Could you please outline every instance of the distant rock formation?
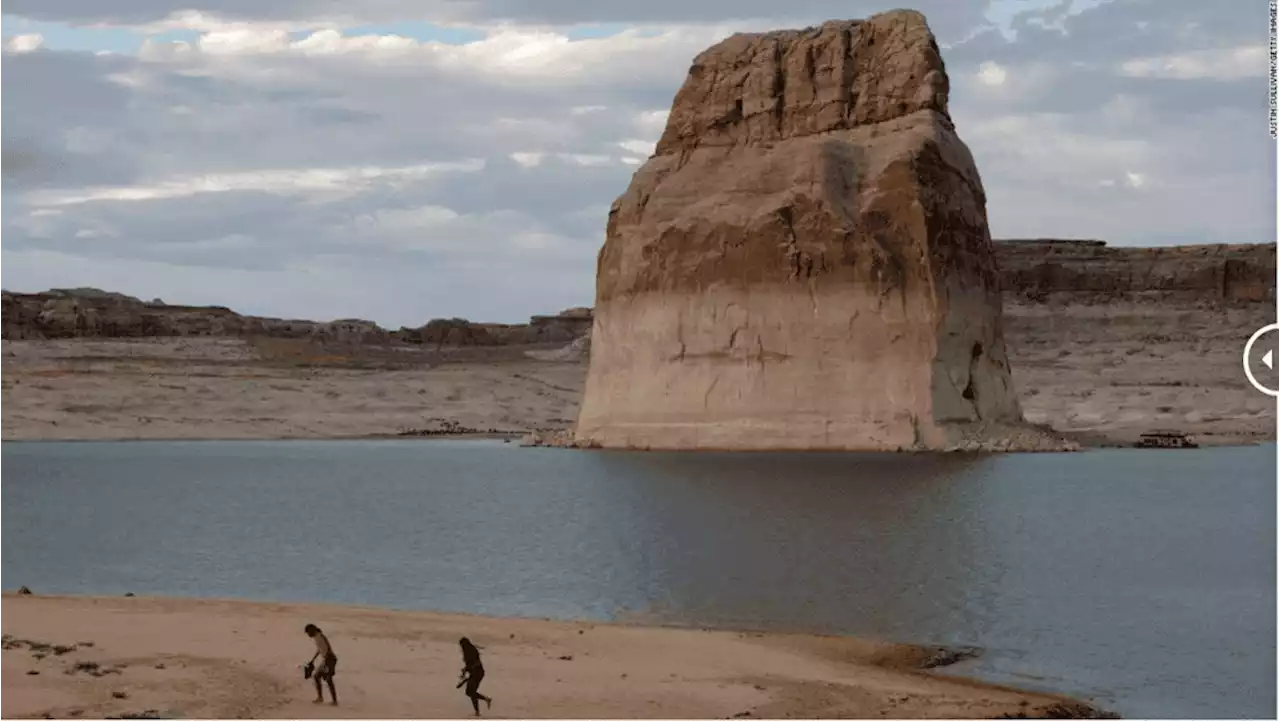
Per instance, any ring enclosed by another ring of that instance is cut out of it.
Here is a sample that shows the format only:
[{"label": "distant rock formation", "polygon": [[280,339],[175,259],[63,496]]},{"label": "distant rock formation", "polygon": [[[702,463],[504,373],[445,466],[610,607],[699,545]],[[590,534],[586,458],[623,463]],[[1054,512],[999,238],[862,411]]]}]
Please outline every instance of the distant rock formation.
[{"label": "distant rock formation", "polygon": [[926,19],[915,11],[892,11],[861,21],[839,21],[804,30],[735,35],[696,56],[655,152],[611,209],[599,263],[590,365],[574,439],[580,444],[653,449],[913,449],[1057,447],[1025,426],[1011,379],[1002,332],[1000,285],[987,224],[985,194],[971,155],[955,131],[947,109],[948,77]]},{"label": "distant rock formation", "polygon": [[590,308],[573,308],[554,316],[534,316],[529,324],[483,324],[459,319],[430,321],[423,326],[389,331],[366,319],[345,319],[323,322],[242,315],[224,307],[168,305],[158,300],[149,303],[127,295],[90,288],[55,289],[40,293],[2,293],[3,338],[7,340],[74,338],[126,338],[195,336],[291,338],[338,344],[428,344],[451,347],[479,345],[528,345],[569,343],[589,332],[592,320]]},{"label": "distant rock formation", "polygon": [[1004,291],[1024,300],[1041,301],[1055,297],[1079,301],[1083,295],[1103,300],[1120,295],[1156,293],[1204,302],[1273,302],[1275,297],[1277,244],[1191,245],[1167,247],[1109,247],[1101,240],[998,240],[995,246]]},{"label": "distant rock formation", "polygon": [[461,346],[497,346],[554,343],[569,343],[589,332],[592,322],[592,312],[590,308],[572,308],[554,316],[539,315],[532,317],[529,324],[507,324],[477,323],[463,319],[436,319],[419,328],[414,329],[404,328],[396,333],[397,338],[406,342],[430,345]]}]

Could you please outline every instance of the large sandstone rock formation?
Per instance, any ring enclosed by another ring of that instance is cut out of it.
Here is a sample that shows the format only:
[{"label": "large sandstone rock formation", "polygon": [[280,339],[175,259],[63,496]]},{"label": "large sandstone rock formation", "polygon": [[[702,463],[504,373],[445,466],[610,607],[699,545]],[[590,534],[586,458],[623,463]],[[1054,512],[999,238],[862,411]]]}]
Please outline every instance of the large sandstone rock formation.
[{"label": "large sandstone rock formation", "polygon": [[590,366],[574,440],[581,445],[640,448],[801,449],[923,449],[1038,446],[1043,440],[1025,428],[1011,381],[1002,332],[1000,290],[979,175],[948,114],[948,79],[935,41],[920,13],[896,10],[861,21],[839,21],[804,30],[735,35],[697,56],[677,97],[657,149],[610,211],[605,245],[600,253]]}]

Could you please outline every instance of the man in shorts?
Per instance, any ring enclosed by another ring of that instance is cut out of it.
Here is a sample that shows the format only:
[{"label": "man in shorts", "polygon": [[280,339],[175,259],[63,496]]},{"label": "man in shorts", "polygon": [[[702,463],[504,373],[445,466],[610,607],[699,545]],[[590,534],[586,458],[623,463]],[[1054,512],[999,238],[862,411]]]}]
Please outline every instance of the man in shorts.
[{"label": "man in shorts", "polygon": [[[312,670],[311,675],[314,681],[317,694],[316,703],[323,703],[322,678],[328,686],[332,700],[332,704],[336,706],[338,702],[333,678],[336,671],[337,658],[327,638],[315,624],[307,624],[304,629],[306,634],[314,640],[316,647],[316,653],[307,664]],[[320,661],[319,665],[315,665],[318,658]]]}]

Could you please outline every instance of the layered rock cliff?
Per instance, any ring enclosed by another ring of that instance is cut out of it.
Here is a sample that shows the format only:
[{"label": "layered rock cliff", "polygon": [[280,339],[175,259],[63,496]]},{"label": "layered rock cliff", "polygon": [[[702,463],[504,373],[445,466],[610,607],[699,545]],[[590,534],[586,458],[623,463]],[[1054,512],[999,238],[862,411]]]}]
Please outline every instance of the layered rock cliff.
[{"label": "layered rock cliff", "polygon": [[577,443],[602,447],[762,449],[935,449],[977,444],[1000,448],[1031,446],[1011,382],[1001,326],[1000,284],[989,235],[981,179],[947,112],[948,79],[933,36],[919,12],[894,10],[862,21],[831,22],[805,30],[735,35],[698,55],[678,93],[657,149],[612,207],[599,260],[589,371],[575,434]]},{"label": "layered rock cliff", "polygon": [[532,316],[528,324],[510,324],[478,323],[459,318],[432,320],[420,328],[403,329],[395,334],[398,339],[412,343],[463,347],[521,345],[549,343],[570,343],[588,334],[592,321],[592,311],[588,308],[572,308],[553,316],[543,315]]},{"label": "layered rock cliff", "polygon": [[90,288],[55,289],[40,293],[16,293],[5,291],[1,296],[4,340],[28,340],[70,338],[128,338],[193,336],[294,338],[341,344],[424,344],[453,347],[551,344],[571,342],[589,332],[592,316],[590,308],[573,308],[556,315],[533,316],[528,324],[478,323],[461,319],[434,319],[419,327],[389,331],[368,320],[346,319],[324,322],[242,315],[226,307],[170,305],[158,300],[147,302],[127,295]]},{"label": "layered rock cliff", "polygon": [[1114,297],[1153,294],[1204,303],[1273,301],[1276,282],[1276,247],[1275,243],[1193,245],[1166,247],[1109,247],[1101,240],[998,240],[995,245],[1002,285],[1006,293],[1019,300],[1042,301],[1054,298],[1070,301],[1092,300],[1105,301]]}]

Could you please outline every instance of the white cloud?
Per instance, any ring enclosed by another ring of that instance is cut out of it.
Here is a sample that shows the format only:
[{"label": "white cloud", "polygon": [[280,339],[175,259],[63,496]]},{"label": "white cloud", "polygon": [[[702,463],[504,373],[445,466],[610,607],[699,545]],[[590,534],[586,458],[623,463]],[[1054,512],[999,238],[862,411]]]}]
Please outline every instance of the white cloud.
[{"label": "white cloud", "polygon": [[32,52],[40,48],[44,42],[43,36],[39,33],[19,34],[4,40],[4,51],[17,54]]},{"label": "white cloud", "polygon": [[[508,82],[523,82],[533,78],[591,80],[602,76],[665,77],[681,73],[694,53],[738,30],[754,29],[749,22],[688,26],[655,26],[631,28],[605,38],[573,39],[564,31],[506,26],[488,28],[483,39],[461,44],[417,40],[397,35],[345,35],[339,27],[328,27],[312,31],[304,37],[295,38],[296,30],[282,24],[208,21],[189,23],[202,31],[195,45],[182,41],[160,42],[149,39],[142,47],[141,56],[154,62],[189,60],[192,53],[221,57],[300,56],[356,56],[384,68],[394,66],[421,69],[424,65],[459,74],[482,74]],[[574,107],[575,115],[604,111],[604,106],[586,104]],[[224,65],[205,69],[209,72],[245,72],[247,67]]]},{"label": "white cloud", "polygon": [[1119,68],[1122,75],[1141,78],[1167,78],[1183,80],[1201,79],[1234,80],[1245,78],[1264,77],[1268,70],[1268,49],[1260,44],[1239,47],[1192,51],[1153,57],[1142,57],[1124,61]]},{"label": "white cloud", "polygon": [[525,167],[535,167],[540,164],[545,156],[543,153],[533,152],[525,152],[517,151],[509,154],[512,160]]},{"label": "white cloud", "polygon": [[1069,127],[1066,117],[1060,114],[1039,113],[1033,114],[1000,116],[977,123],[965,125],[965,136],[971,145],[991,149],[1037,169],[1061,174],[1065,169],[1079,170],[1083,174],[1097,175],[1100,170],[1122,172],[1124,168],[1141,164],[1157,152],[1149,140],[1139,137],[1107,137],[1076,131]]},{"label": "white cloud", "polygon": [[1007,71],[1000,64],[990,61],[982,63],[979,67],[978,72],[978,79],[982,84],[990,86],[999,86],[1004,84],[1007,76]]},{"label": "white cloud", "polygon": [[634,154],[647,157],[653,153],[656,141],[635,139],[628,139],[618,143],[618,146]]},{"label": "white cloud", "polygon": [[38,207],[67,206],[103,201],[130,202],[183,198],[206,193],[254,192],[282,195],[308,194],[320,191],[359,192],[379,181],[414,180],[442,173],[479,171],[484,167],[483,159],[455,163],[434,163],[397,167],[371,167],[280,169],[180,177],[155,183],[129,186],[97,187],[66,191],[36,191],[26,197],[27,204]]},{"label": "white cloud", "polygon": [[[248,27],[242,29],[222,30],[203,33],[200,37],[197,47],[201,52],[214,55],[244,55],[277,52],[293,47],[302,52],[307,52],[308,47],[303,46],[304,41],[292,43],[288,32],[283,30],[254,28]],[[322,33],[317,33],[306,40],[319,36]]]},{"label": "white cloud", "polygon": [[319,27],[337,27],[337,22],[317,19],[297,22],[285,22],[257,19],[252,21],[231,19],[216,13],[203,12],[199,10],[186,9],[173,11],[161,19],[135,26],[134,29],[148,35],[185,30],[206,33],[212,33],[254,29],[265,31],[282,31],[286,32],[307,30]]},{"label": "white cloud", "polygon": [[611,156],[595,154],[561,154],[558,156],[568,161],[577,165],[588,166],[597,166],[606,165],[614,162]]},{"label": "white cloud", "polygon": [[637,129],[643,136],[656,138],[662,133],[665,128],[669,114],[669,110],[664,109],[662,110],[648,110],[641,113],[637,116],[634,122]]}]

